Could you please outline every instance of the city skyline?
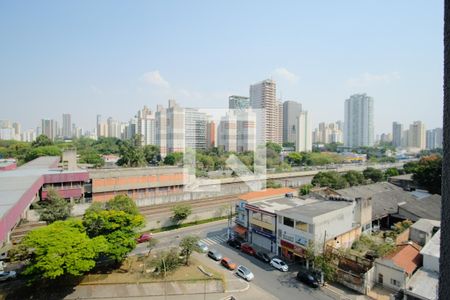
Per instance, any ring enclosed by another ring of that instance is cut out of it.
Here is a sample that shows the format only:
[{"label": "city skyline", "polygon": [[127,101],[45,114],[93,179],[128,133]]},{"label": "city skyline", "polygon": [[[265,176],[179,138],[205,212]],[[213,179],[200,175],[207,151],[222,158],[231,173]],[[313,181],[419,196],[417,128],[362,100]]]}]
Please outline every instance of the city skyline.
[{"label": "city skyline", "polygon": [[[426,3],[408,3],[409,10],[404,10],[405,0],[394,3],[361,4],[357,2],[342,4],[331,4],[326,8],[312,4],[288,2],[270,8],[244,3],[237,12],[231,3],[212,4],[195,2],[178,11],[167,3],[140,3],[119,11],[114,6],[43,3],[25,10],[20,3],[2,3],[0,13],[0,32],[6,46],[0,50],[0,97],[2,101],[1,119],[10,119],[21,123],[24,129],[35,128],[42,118],[59,120],[62,113],[70,113],[74,123],[87,130],[94,128],[96,115],[110,116],[117,120],[126,121],[145,105],[155,111],[156,106],[174,97],[182,107],[225,108],[231,95],[248,96],[248,85],[272,77],[277,83],[277,99],[299,101],[314,115],[313,128],[319,123],[343,119],[343,102],[354,93],[366,93],[375,99],[375,134],[390,132],[393,120],[407,125],[415,120],[422,120],[428,128],[442,127],[441,107],[442,95],[440,81],[442,77],[442,5],[431,6]],[[134,14],[133,20],[116,25],[112,21],[123,14]],[[166,18],[154,17],[152,11],[157,11],[160,17],[170,12],[174,21],[168,24]],[[318,24],[314,12],[319,12],[331,22]],[[280,19],[268,23],[262,20],[273,15]],[[42,11],[46,11],[52,18],[42,21]],[[236,22],[245,18],[247,22],[245,27]],[[92,16],[85,15],[82,11],[90,11]],[[333,43],[332,51],[327,43]],[[198,41],[189,43],[185,39]],[[40,42],[33,42],[38,36]]]}]

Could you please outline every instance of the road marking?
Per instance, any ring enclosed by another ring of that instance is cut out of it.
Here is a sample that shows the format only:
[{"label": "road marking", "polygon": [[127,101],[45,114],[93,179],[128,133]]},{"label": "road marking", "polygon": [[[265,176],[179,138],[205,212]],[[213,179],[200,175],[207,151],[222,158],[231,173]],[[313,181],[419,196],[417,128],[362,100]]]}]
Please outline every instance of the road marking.
[{"label": "road marking", "polygon": [[210,238],[205,238],[201,240],[199,240],[207,245],[211,246],[212,245],[224,243],[228,240],[227,239],[221,235],[215,235],[217,236],[208,237]]}]

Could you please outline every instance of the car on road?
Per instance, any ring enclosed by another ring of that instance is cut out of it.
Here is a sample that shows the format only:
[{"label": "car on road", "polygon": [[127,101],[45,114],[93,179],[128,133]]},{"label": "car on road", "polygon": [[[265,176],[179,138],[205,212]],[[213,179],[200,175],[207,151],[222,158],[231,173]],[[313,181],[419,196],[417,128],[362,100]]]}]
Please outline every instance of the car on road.
[{"label": "car on road", "polygon": [[224,257],[221,261],[221,265],[222,265],[228,269],[231,270],[235,270],[237,266],[236,264],[232,262],[230,258]]},{"label": "car on road", "polygon": [[240,248],[241,251],[247,254],[254,256],[256,253],[256,251],[248,244],[242,244]]},{"label": "car on road", "polygon": [[316,288],[318,288],[320,285],[318,280],[311,274],[304,271],[299,271],[297,274],[296,278],[300,281],[306,284],[311,287]]},{"label": "car on road", "polygon": [[234,248],[239,249],[240,249],[241,245],[241,242],[239,240],[235,239],[229,239],[227,242],[228,245]]},{"label": "car on road", "polygon": [[255,255],[255,256],[257,259],[266,263],[269,263],[271,260],[269,256],[265,253],[260,251],[257,251]]},{"label": "car on road", "polygon": [[145,233],[143,234],[142,234],[136,239],[137,243],[141,243],[149,241],[152,237],[152,234],[150,233]]},{"label": "car on road", "polygon": [[197,246],[200,251],[200,252],[204,253],[208,252],[209,249],[207,245],[204,243],[200,241],[198,241],[197,244]]},{"label": "car on road", "polygon": [[0,282],[5,281],[11,280],[16,278],[16,272],[14,271],[4,271],[0,272]]},{"label": "car on road", "polygon": [[286,272],[288,271],[288,267],[286,263],[280,259],[278,258],[274,258],[270,261],[270,265],[277,269],[281,271]]},{"label": "car on road", "polygon": [[223,255],[215,249],[211,249],[210,251],[209,249],[207,256],[215,260],[216,261],[220,261],[223,257]]},{"label": "car on road", "polygon": [[237,270],[236,274],[244,279],[248,281],[251,281],[254,277],[253,273],[246,267],[241,265],[239,265],[237,269]]}]

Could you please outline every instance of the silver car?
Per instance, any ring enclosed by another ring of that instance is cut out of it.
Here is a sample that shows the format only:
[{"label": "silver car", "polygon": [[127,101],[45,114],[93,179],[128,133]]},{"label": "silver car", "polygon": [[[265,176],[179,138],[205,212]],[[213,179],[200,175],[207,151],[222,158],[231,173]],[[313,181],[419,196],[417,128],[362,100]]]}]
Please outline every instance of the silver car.
[{"label": "silver car", "polygon": [[244,279],[248,281],[251,281],[254,277],[253,273],[246,267],[241,265],[239,265],[237,269],[237,270],[236,274]]},{"label": "silver car", "polygon": [[0,282],[3,281],[11,280],[16,278],[16,273],[15,271],[3,272],[5,271],[1,272],[0,273]]},{"label": "silver car", "polygon": [[223,257],[223,255],[221,253],[214,249],[213,249],[209,250],[209,251],[207,255],[209,255],[207,256],[215,260],[216,261],[220,261]]},{"label": "silver car", "polygon": [[201,252],[204,253],[208,252],[209,249],[208,246],[204,243],[200,241],[198,241],[197,244],[198,247]]}]

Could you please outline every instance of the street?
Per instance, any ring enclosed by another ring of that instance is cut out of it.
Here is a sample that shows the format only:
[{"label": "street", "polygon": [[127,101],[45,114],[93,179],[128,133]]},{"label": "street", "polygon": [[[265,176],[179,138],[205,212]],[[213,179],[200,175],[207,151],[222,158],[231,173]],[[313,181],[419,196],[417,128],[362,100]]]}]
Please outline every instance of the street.
[{"label": "street", "polygon": [[[203,242],[208,245],[209,249],[216,249],[237,264],[247,266],[256,277],[250,282],[250,286],[255,285],[279,299],[311,299],[328,300],[332,299],[321,291],[310,288],[296,280],[295,276],[299,268],[292,264],[289,271],[284,273],[277,270],[253,257],[243,253],[239,250],[231,248],[226,244],[227,236],[227,227],[226,220],[212,224],[207,224],[190,228],[186,228],[182,231],[167,232],[154,235],[160,241],[155,249],[166,249],[170,247],[176,247],[183,236],[194,234],[200,237]],[[222,271],[225,270],[219,263],[212,260],[204,254],[196,254],[195,256],[206,265]],[[146,243],[138,245],[132,253],[135,254],[147,252]],[[235,271],[225,271],[230,272],[233,277]]]}]

